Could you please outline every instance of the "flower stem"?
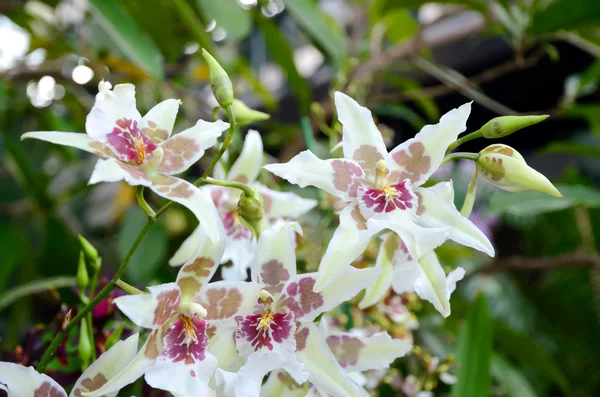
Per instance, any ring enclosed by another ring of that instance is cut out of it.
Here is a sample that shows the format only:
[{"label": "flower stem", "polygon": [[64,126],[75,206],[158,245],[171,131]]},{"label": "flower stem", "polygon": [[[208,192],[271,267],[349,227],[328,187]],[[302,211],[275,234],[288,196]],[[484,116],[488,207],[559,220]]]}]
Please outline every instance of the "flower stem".
[{"label": "flower stem", "polygon": [[217,180],[209,177],[207,178],[201,178],[198,180],[202,183],[216,185],[220,186],[236,188],[243,191],[248,196],[254,195],[252,189],[248,186],[242,183],[233,181],[227,181]]},{"label": "flower stem", "polygon": [[447,162],[458,159],[464,159],[471,160],[476,162],[479,158],[479,154],[474,153],[462,152],[454,152],[456,153],[451,153],[445,156],[441,163],[440,162],[440,167],[447,163]]},{"label": "flower stem", "polygon": [[478,138],[482,137],[482,133],[481,130],[477,130],[462,137],[456,140],[456,141],[449,145],[448,149],[447,149],[446,153],[448,153],[455,148],[465,143]]},{"label": "flower stem", "polygon": [[[54,338],[41,359],[36,369],[38,372],[42,373],[54,355],[58,348],[65,339],[70,331],[104,299],[117,287],[118,283],[126,268],[144,238],[158,217],[162,215],[173,203],[173,201],[169,201],[155,213],[147,204],[143,198],[143,188],[138,188],[137,195],[139,204],[148,216],[147,220],[143,228],[138,235],[132,246],[120,265],[111,281],[87,304],[64,327]],[[219,151],[201,178],[194,182],[196,186],[203,182],[210,174],[212,170],[227,149],[233,137],[236,127],[235,117],[232,105],[226,109],[230,124],[230,127],[226,137]],[[90,291],[90,298],[94,295]],[[146,204],[146,209],[142,203]]]},{"label": "flower stem", "polygon": [[303,135],[304,140],[306,145],[306,148],[314,153],[315,147],[315,140],[313,132],[309,118],[305,116],[301,118],[300,123]]},{"label": "flower stem", "polygon": [[124,281],[120,279],[116,281],[117,288],[118,287],[131,295],[134,295],[143,293],[144,292],[140,290],[125,282]]},{"label": "flower stem", "polygon": [[136,197],[139,205],[144,212],[149,218],[156,219],[156,214],[153,210],[145,200],[144,195],[144,186],[140,185],[137,189],[136,192]]}]

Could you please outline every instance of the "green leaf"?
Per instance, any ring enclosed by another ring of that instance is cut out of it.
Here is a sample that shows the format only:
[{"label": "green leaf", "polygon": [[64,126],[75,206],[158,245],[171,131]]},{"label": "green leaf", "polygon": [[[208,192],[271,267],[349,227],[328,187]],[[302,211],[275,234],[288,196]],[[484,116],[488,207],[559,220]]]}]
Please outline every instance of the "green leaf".
[{"label": "green leaf", "polygon": [[[385,80],[402,92],[406,94],[417,93],[422,89],[421,85],[416,81],[393,74],[386,74]],[[426,116],[427,120],[431,122],[437,122],[440,117],[440,112],[434,100],[427,96],[424,95],[413,100],[416,104]]]},{"label": "green leaf", "polygon": [[343,36],[331,27],[325,16],[324,12],[319,9],[317,4],[311,0],[293,0],[285,3],[288,12],[301,28],[309,34],[326,52],[335,64],[339,64],[344,60],[346,52],[346,43]]},{"label": "green leaf", "polygon": [[50,290],[54,290],[60,288],[72,287],[76,285],[76,277],[62,276],[39,280],[35,280],[18,286],[3,292],[0,296],[0,311],[1,311],[10,306],[16,301],[27,296],[36,294]]},{"label": "green leaf", "polygon": [[544,9],[533,16],[533,20],[531,26],[531,32],[534,34],[541,34],[553,32],[557,30],[574,30],[589,27],[600,22],[600,3],[596,0],[555,0]]},{"label": "green leaf", "polygon": [[114,0],[91,0],[90,2],[92,15],[103,29],[111,38],[119,50],[130,60],[151,76],[157,79],[161,79],[163,75],[162,57],[159,50],[148,36],[139,27],[135,21],[121,5]]},{"label": "green leaf", "polygon": [[274,21],[263,16],[259,13],[255,11],[256,20],[257,24],[263,33],[267,49],[271,57],[282,67],[287,77],[287,81],[291,89],[295,94],[299,102],[301,108],[302,114],[307,114],[311,97],[311,91],[307,82],[298,72],[296,68],[293,56],[293,50],[289,42],[285,39]]},{"label": "green leaf", "polygon": [[2,264],[0,267],[0,291],[4,290],[9,280],[16,265],[20,259],[22,254],[21,230],[16,228],[16,225],[8,221],[2,220],[0,223],[0,252],[2,252]]},{"label": "green leaf", "polygon": [[505,358],[497,354],[492,355],[491,369],[493,377],[496,379],[502,391],[502,395],[510,396],[529,397],[536,397],[537,395],[533,388],[522,373]]},{"label": "green leaf", "polygon": [[227,36],[226,41],[237,42],[246,37],[250,32],[252,26],[249,12],[241,8],[235,0],[197,0],[198,5],[207,17],[216,21],[217,25],[225,29]]},{"label": "green leaf", "polygon": [[565,141],[556,141],[552,142],[541,149],[541,153],[562,153],[596,157],[600,157],[600,147],[596,146],[592,146],[587,144]]},{"label": "green leaf", "polygon": [[536,370],[542,376],[559,386],[565,394],[570,395],[570,389],[566,378],[561,369],[550,354],[543,349],[534,339],[527,335],[514,330],[497,320],[494,324],[494,337],[500,351],[517,361],[520,367],[524,366],[528,366]]},{"label": "green leaf", "polygon": [[542,192],[534,191],[527,191],[511,193],[498,192],[491,197],[488,203],[488,212],[496,214],[507,214],[519,216],[533,216],[549,212],[558,211],[580,205],[592,208],[600,207],[600,191],[591,187],[582,186],[556,185],[557,189],[565,196],[561,198],[551,196]]},{"label": "green leaf", "polygon": [[416,130],[420,130],[425,124],[425,121],[416,113],[407,107],[399,105],[391,104],[381,104],[373,107],[372,111],[375,115],[382,116],[386,116],[395,118],[406,121],[412,125]]},{"label": "green leaf", "polygon": [[566,109],[564,116],[568,117],[576,117],[585,119],[588,123],[593,132],[600,133],[600,105],[591,103],[589,104],[577,104]]},{"label": "green leaf", "polygon": [[[165,228],[162,223],[157,222],[151,228],[133,256],[125,272],[127,281],[133,284],[142,283],[146,283],[152,280],[159,266],[166,266],[165,256],[167,252],[168,236]],[[126,256],[134,241],[143,227],[146,221],[146,217],[140,208],[134,207],[127,211],[125,215],[124,220],[118,235],[117,249],[121,260]]]},{"label": "green leaf", "polygon": [[206,31],[206,27],[195,13],[191,6],[184,0],[173,0],[173,3],[183,23],[186,27],[188,31],[200,45],[202,47],[211,53],[211,54],[218,62],[218,54],[214,51],[212,39]]},{"label": "green leaf", "polygon": [[460,332],[457,356],[457,361],[460,366],[457,375],[458,380],[451,390],[451,397],[476,397],[487,396],[490,394],[491,378],[490,373],[492,342],[492,324],[485,295],[479,294],[471,306],[464,329]]},{"label": "green leaf", "polygon": [[411,13],[405,9],[395,9],[384,16],[380,21],[386,26],[386,34],[390,41],[397,44],[405,41],[411,38],[418,33],[420,26]]},{"label": "green leaf", "polygon": [[374,0],[371,4],[369,11],[369,15],[372,21],[376,21],[381,19],[391,11],[399,8],[412,9],[416,9],[426,3],[455,4],[461,5],[480,11],[486,11],[487,0],[410,0]]}]

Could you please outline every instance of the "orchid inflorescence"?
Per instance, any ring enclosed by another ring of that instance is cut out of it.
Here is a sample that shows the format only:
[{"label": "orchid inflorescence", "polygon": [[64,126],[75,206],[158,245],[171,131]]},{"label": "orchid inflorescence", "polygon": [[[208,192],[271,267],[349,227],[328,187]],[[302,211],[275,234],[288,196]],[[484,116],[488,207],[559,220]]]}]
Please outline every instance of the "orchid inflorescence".
[{"label": "orchid inflorescence", "polygon": [[[263,142],[257,130],[247,132],[241,153],[228,170],[219,160],[226,154],[236,126],[236,108],[245,122],[269,117],[249,109],[234,97],[231,82],[216,60],[205,52],[217,101],[227,114],[230,122],[199,120],[193,127],[171,135],[180,101],[173,99],[164,100],[142,117],[136,108],[135,86],[101,81],[95,103],[86,120],[86,134],[49,131],[28,132],[22,136],[82,149],[100,157],[88,183],[123,181],[138,188],[138,201],[150,220],[130,252],[134,252],[145,232],[170,203],[155,213],[143,198],[144,187],[191,210],[200,223],[168,263],[181,268],[174,282],[148,287],[148,292],[139,291],[120,280],[127,259],[114,277],[65,328],[71,329],[117,285],[130,294],[113,299],[119,310],[141,330],[107,350],[83,372],[69,396],[116,396],[120,389],[143,377],[150,386],[182,397],[213,395],[232,397],[296,395],[367,396],[356,375],[364,371],[384,370],[412,349],[412,338],[394,338],[386,332],[347,332],[323,315],[365,290],[358,305],[360,309],[371,307],[399,324],[409,333],[415,323],[398,295],[408,292],[430,302],[443,317],[450,316],[450,296],[466,272],[460,267],[446,274],[434,251],[448,239],[492,256],[495,250],[486,236],[468,218],[474,200],[478,175],[507,191],[534,189],[561,195],[544,176],[530,168],[515,149],[495,143],[479,153],[447,153],[462,142],[479,137],[501,137],[544,118],[497,118],[480,130],[459,138],[465,130],[472,103],[467,103],[445,114],[437,125],[426,125],[415,137],[388,151],[370,111],[339,91],[334,96],[338,117],[343,127],[343,157],[322,160],[309,150],[300,153],[286,163],[264,165]],[[317,201],[269,188],[257,181],[261,167],[299,187],[311,185],[338,198],[342,205],[338,225],[315,273],[298,273],[295,247],[304,230],[296,220],[317,205]],[[11,396],[67,396],[64,388],[42,372],[62,340],[58,334],[37,369],[0,362],[0,387]],[[462,211],[455,208],[453,182],[427,183],[434,172],[446,162],[458,157],[477,163]],[[174,176],[187,170],[218,142],[224,130],[227,134],[205,175],[193,184]],[[84,250],[77,281],[81,290],[87,288],[86,258],[100,268],[96,250],[83,238]],[[359,269],[351,265],[373,240],[381,240],[374,266]],[[232,263],[220,269],[224,281],[210,282],[219,265]],[[138,350],[140,335],[146,340]],[[249,268],[251,281],[246,281]]]}]

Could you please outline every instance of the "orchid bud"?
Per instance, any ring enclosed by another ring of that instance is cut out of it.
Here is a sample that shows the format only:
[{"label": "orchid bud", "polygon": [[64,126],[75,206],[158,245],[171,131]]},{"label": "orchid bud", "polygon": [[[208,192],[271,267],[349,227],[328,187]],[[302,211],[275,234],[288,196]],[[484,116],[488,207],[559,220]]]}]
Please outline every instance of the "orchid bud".
[{"label": "orchid bud", "polygon": [[527,165],[523,157],[514,149],[506,145],[496,144],[487,147],[480,152],[478,160],[479,168],[483,177],[491,183],[505,190],[513,192],[528,190],[536,190],[544,192],[556,197],[562,197],[562,195],[545,176],[535,170]]},{"label": "orchid bud", "polygon": [[90,261],[91,262],[96,262],[98,258],[98,252],[94,246],[86,239],[81,235],[78,235],[78,236],[82,250],[85,255]]},{"label": "orchid bud", "polygon": [[89,282],[89,277],[83,252],[80,252],[77,274],[76,275],[76,284],[80,291],[84,291],[87,286],[88,286]]},{"label": "orchid bud", "polygon": [[245,191],[243,191],[238,202],[237,214],[241,223],[250,230],[255,238],[258,239],[264,227],[264,218],[265,214],[264,207],[264,202],[262,197],[256,189],[252,188],[253,195],[248,196]]},{"label": "orchid bud", "polygon": [[261,121],[269,119],[270,115],[250,108],[246,106],[243,102],[239,100],[234,98],[233,101],[233,108],[235,116],[237,123],[241,126],[252,123],[257,121]]},{"label": "orchid bud", "polygon": [[549,115],[540,115],[538,116],[503,116],[494,118],[481,127],[480,131],[483,137],[490,139],[495,139],[504,137],[526,127],[539,123],[549,117]]},{"label": "orchid bud", "polygon": [[85,369],[89,364],[90,359],[92,355],[93,343],[90,339],[90,335],[88,329],[88,322],[83,318],[80,324],[80,331],[78,349],[78,353],[81,360]]},{"label": "orchid bud", "polygon": [[228,75],[225,71],[209,52],[203,49],[202,52],[208,66],[210,77],[211,88],[218,103],[223,109],[225,109],[232,104],[234,96],[233,87],[230,79]]}]

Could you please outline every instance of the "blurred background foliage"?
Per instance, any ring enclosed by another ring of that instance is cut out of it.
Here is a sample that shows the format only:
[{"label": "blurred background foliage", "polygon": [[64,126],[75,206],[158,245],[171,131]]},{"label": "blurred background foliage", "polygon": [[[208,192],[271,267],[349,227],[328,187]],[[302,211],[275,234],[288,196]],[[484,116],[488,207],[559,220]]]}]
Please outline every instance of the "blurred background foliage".
[{"label": "blurred background foliage", "polygon": [[[124,184],[86,185],[95,159],[76,150],[37,141],[19,142],[22,132],[40,130],[82,131],[100,80],[136,83],[138,106],[143,113],[162,99],[176,97],[184,101],[175,130],[211,116],[215,101],[208,84],[208,71],[198,49],[207,48],[226,68],[233,80],[236,96],[251,107],[272,113],[272,119],[257,125],[269,154],[285,161],[309,145],[323,158],[338,143],[341,129],[335,118],[330,93],[341,89],[372,110],[389,145],[403,141],[448,110],[470,100],[475,100],[467,130],[473,131],[498,114],[551,114],[547,121],[501,140],[518,149],[532,166],[551,178],[566,197],[559,199],[535,192],[505,193],[482,182],[473,219],[491,236],[498,253],[493,260],[449,243],[437,251],[448,270],[460,264],[469,271],[452,300],[453,313],[445,322],[432,308],[401,297],[418,319],[419,329],[391,324],[377,308],[360,313],[354,300],[330,315],[345,328],[373,325],[413,338],[418,348],[377,379],[375,395],[415,395],[417,390],[433,390],[435,395],[468,396],[593,396],[600,390],[600,189],[600,93],[600,2],[596,0],[370,0],[77,0],[43,1],[3,0],[0,6],[0,330],[2,358],[33,365],[69,309],[78,303],[73,281],[80,249],[76,234],[84,235],[101,251],[104,275],[111,276],[142,226],[144,215],[136,206],[134,189]],[[165,262],[196,225],[192,215],[176,206],[152,228],[127,270],[126,281],[138,286],[174,280],[175,272]],[[301,270],[313,271],[337,221],[329,198],[323,196],[321,207],[304,218],[305,236],[299,246]],[[109,302],[95,314],[94,324],[99,352],[127,331]],[[79,367],[75,335],[51,365],[53,376],[74,379]],[[472,172],[466,164],[457,163],[438,172],[453,179],[460,204]],[[459,377],[453,387],[437,381],[448,371]],[[465,150],[478,151],[490,143],[479,140],[466,143]],[[237,136],[231,150],[233,160],[243,141]],[[198,176],[206,164],[203,159],[188,177]],[[136,385],[133,393],[151,395],[149,389]],[[373,253],[366,252],[360,263],[372,263]],[[260,180],[271,185],[278,183],[265,173]],[[318,197],[316,192],[306,188],[298,193]]]}]

